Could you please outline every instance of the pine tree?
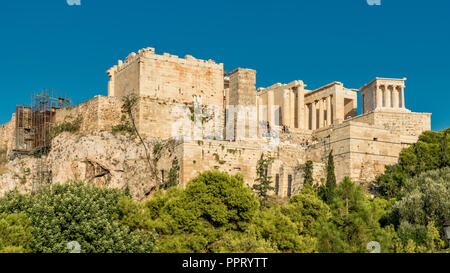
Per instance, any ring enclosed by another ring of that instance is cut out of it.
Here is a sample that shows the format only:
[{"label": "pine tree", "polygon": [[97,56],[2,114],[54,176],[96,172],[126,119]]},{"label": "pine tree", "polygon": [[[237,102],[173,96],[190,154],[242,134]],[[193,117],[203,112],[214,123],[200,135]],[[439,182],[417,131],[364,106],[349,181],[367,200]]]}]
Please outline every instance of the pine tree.
[{"label": "pine tree", "polygon": [[450,159],[448,155],[447,148],[448,150],[447,134],[448,130],[445,130],[441,139],[440,144],[440,155],[439,153],[440,168],[443,168],[450,165]]},{"label": "pine tree", "polygon": [[331,203],[333,199],[336,186],[336,179],[334,167],[334,162],[332,152],[332,150],[331,150],[328,157],[328,161],[326,167],[327,174],[326,185],[326,196],[325,194],[326,200],[324,200],[328,203]]},{"label": "pine tree", "polygon": [[313,162],[310,160],[308,160],[305,165],[304,174],[303,173],[304,181],[304,185],[308,185],[312,186],[313,184],[313,178],[312,174],[313,170]]},{"label": "pine tree", "polygon": [[272,176],[268,176],[268,168],[272,161],[273,160],[269,157],[265,158],[263,153],[257,163],[257,177],[255,180],[255,184],[253,185],[253,189],[257,194],[260,200],[261,205],[262,207],[266,205],[268,200],[270,197],[268,193],[270,191],[275,189],[271,186],[272,182],[271,180]]},{"label": "pine tree", "polygon": [[179,171],[180,167],[178,163],[178,159],[177,158],[174,158],[173,162],[172,160],[172,166],[170,170],[169,169],[168,180],[163,186],[164,189],[167,189],[171,187],[177,186],[179,182],[178,180],[179,178]]}]

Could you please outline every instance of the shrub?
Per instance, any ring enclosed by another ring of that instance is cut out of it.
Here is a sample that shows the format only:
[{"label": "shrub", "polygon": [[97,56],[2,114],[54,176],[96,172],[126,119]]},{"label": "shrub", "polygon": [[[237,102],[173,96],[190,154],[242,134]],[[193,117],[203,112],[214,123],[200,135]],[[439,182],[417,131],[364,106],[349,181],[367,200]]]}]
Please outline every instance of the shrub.
[{"label": "shrub", "polygon": [[67,242],[76,241],[80,244],[82,253],[95,252],[150,252],[154,250],[154,238],[151,232],[139,230],[131,231],[129,227],[122,224],[118,218],[119,212],[118,200],[126,195],[123,190],[115,189],[100,188],[80,182],[70,182],[63,184],[55,184],[42,187],[37,195],[24,195],[17,192],[11,192],[4,197],[0,199],[0,212],[13,213],[23,213],[30,217],[34,239],[32,246],[32,251],[45,253],[58,252],[67,252]]},{"label": "shrub", "polygon": [[69,115],[64,118],[64,121],[56,125],[52,128],[50,133],[51,137],[55,137],[63,132],[67,132],[74,133],[78,132],[81,126],[83,119],[81,115],[81,114],[74,118]]}]

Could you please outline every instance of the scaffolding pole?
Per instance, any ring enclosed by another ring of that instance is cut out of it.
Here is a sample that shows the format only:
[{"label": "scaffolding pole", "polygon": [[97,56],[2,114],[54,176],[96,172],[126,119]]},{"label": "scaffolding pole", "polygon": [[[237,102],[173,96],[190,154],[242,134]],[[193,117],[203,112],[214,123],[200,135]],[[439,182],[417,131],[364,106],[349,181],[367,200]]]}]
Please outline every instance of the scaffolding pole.
[{"label": "scaffolding pole", "polygon": [[55,122],[56,110],[72,106],[71,100],[65,96],[56,96],[51,88],[47,88],[32,94],[30,106],[20,105],[16,106],[15,126],[15,139],[16,143],[14,152],[18,153],[34,155],[38,157],[33,168],[32,179],[33,183],[32,188],[32,193],[36,193],[39,189],[39,185],[51,183],[51,172],[47,166],[46,155],[50,147],[51,137],[51,132]]}]

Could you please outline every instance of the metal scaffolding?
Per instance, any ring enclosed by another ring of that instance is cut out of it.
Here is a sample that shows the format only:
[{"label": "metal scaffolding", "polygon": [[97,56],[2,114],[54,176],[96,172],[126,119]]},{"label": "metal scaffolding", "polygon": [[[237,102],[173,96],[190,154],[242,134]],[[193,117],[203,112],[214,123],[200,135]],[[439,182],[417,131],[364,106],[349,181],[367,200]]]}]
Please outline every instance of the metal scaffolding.
[{"label": "metal scaffolding", "polygon": [[33,146],[33,150],[44,151],[49,148],[50,140],[50,134],[54,124],[56,111],[58,109],[71,106],[71,100],[61,96],[55,97],[53,93],[53,89],[45,89],[39,93],[34,93],[31,103],[32,113],[32,125],[34,133]]},{"label": "metal scaffolding", "polygon": [[23,106],[16,106],[15,127],[15,137],[16,145],[15,150],[22,151],[29,151],[32,149],[33,143],[32,119],[32,114],[31,107]]},{"label": "metal scaffolding", "polygon": [[15,130],[16,146],[14,152],[18,153],[36,155],[38,159],[35,164],[32,171],[33,181],[32,191],[34,194],[42,183],[51,183],[51,173],[47,165],[46,159],[46,155],[49,149],[51,140],[51,132],[55,122],[56,111],[59,109],[72,106],[71,100],[63,96],[55,96],[52,89],[44,89],[40,92],[36,92],[32,95],[31,102],[31,106],[20,105],[16,107],[16,117],[15,115],[16,126]]}]

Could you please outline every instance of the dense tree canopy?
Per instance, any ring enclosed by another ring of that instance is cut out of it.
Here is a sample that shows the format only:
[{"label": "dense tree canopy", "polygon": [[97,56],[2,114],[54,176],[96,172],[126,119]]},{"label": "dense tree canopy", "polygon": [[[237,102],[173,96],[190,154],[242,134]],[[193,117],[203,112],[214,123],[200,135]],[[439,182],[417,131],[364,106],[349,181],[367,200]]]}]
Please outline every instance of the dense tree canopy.
[{"label": "dense tree canopy", "polygon": [[380,187],[380,195],[388,198],[399,197],[401,189],[404,185],[407,178],[413,177],[423,172],[440,168],[449,167],[450,149],[448,140],[450,137],[450,128],[448,128],[439,132],[427,131],[421,134],[418,141],[407,148],[403,149],[399,156],[399,163],[391,166],[386,166],[386,172],[377,178],[377,181]]},{"label": "dense tree canopy", "polygon": [[446,168],[428,171],[421,174],[411,179],[407,180],[401,192],[401,198],[394,206],[392,213],[392,222],[399,226],[399,235],[404,242],[411,239],[420,244],[425,244],[427,229],[427,225],[432,222],[437,227],[444,239],[444,232],[442,228],[443,224],[450,216],[450,167]]},{"label": "dense tree canopy", "polygon": [[[12,217],[16,214],[28,216],[31,222],[33,239],[31,249],[35,252],[68,252],[67,242],[76,241],[81,245],[81,252],[148,252],[154,250],[154,239],[151,233],[140,231],[130,232],[129,227],[121,224],[117,218],[119,212],[118,201],[121,196],[126,196],[123,191],[116,189],[108,189],[85,185],[80,182],[72,182],[64,184],[56,184],[41,188],[40,192],[34,196],[21,194],[17,192],[12,192],[0,199],[0,213],[6,213]],[[22,219],[22,225],[26,231],[26,220]],[[29,249],[27,244],[20,244],[25,250]]]},{"label": "dense tree canopy", "polygon": [[0,253],[20,253],[31,252],[31,247],[33,240],[32,229],[30,221],[28,217],[24,213],[12,214],[0,213]]}]

